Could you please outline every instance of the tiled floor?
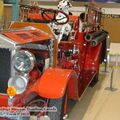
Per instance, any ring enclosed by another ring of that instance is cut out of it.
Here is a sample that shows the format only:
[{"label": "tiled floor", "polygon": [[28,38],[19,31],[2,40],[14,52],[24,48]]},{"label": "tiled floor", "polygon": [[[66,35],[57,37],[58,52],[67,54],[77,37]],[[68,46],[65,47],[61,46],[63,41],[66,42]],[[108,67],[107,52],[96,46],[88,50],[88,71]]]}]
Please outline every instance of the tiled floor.
[{"label": "tiled floor", "polygon": [[113,88],[116,88],[115,91],[106,90],[106,88],[109,88],[111,71],[110,69],[109,72],[105,73],[106,72],[101,72],[104,70],[101,70],[100,74],[99,81],[94,88],[88,88],[82,98],[80,102],[75,103],[74,101],[70,101],[70,108],[69,120],[120,120],[120,69],[116,69],[114,72],[113,83]]}]

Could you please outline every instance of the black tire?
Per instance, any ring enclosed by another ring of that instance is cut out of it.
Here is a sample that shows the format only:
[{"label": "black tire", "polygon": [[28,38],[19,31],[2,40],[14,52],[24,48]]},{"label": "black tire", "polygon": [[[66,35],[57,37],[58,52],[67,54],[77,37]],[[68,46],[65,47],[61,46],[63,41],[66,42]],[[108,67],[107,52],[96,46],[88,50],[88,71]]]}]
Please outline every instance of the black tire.
[{"label": "black tire", "polygon": [[89,85],[89,87],[94,87],[98,81],[98,75],[97,73]]},{"label": "black tire", "polygon": [[49,115],[50,120],[63,120],[64,112],[65,99],[67,95],[65,93],[65,96],[61,98],[57,99],[50,99],[49,103],[49,107],[54,107],[58,110],[55,112],[48,112],[48,117]]}]

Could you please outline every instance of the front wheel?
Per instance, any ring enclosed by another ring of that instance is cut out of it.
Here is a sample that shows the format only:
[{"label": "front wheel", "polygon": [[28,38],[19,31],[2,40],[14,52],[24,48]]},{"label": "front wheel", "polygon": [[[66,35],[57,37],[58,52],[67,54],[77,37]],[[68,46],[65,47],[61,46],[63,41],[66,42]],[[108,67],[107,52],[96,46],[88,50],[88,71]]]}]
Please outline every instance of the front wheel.
[{"label": "front wheel", "polygon": [[49,104],[49,108],[55,107],[54,108],[57,110],[53,112],[48,112],[48,117],[49,115],[50,120],[63,120],[64,112],[65,105],[66,103],[65,102],[67,98],[67,94],[65,94],[65,96],[61,98],[55,99],[50,99]]}]

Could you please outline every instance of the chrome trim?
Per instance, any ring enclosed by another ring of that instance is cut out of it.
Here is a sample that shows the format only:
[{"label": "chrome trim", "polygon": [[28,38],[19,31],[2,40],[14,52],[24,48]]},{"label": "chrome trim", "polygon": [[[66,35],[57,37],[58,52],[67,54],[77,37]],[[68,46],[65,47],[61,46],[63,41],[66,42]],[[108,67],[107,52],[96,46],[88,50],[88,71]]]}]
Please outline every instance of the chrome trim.
[{"label": "chrome trim", "polygon": [[[5,36],[1,34],[0,35],[0,48],[14,49],[17,47],[16,45],[18,44],[14,41]],[[18,47],[19,47],[20,46],[18,46]]]},{"label": "chrome trim", "polygon": [[[15,52],[17,53],[13,56],[12,61],[13,62],[12,65],[15,69],[17,72],[24,73],[29,73],[33,68],[36,60],[34,54],[31,53],[31,52],[23,50],[19,50],[21,51]],[[19,54],[22,54],[20,53],[26,54],[29,58],[31,62],[31,68],[30,69],[26,71],[22,71],[18,69],[15,67],[15,62],[14,64],[16,56],[17,56],[18,58]]]},{"label": "chrome trim", "polygon": [[[13,86],[16,88],[17,92],[17,94],[20,94],[24,92],[25,91],[29,80],[28,81],[28,77],[25,77],[21,75],[15,75],[15,76],[10,78],[8,82],[8,87]],[[18,85],[16,83],[21,81],[18,81],[18,78],[22,80],[24,83],[24,87],[22,89],[18,87]]]}]

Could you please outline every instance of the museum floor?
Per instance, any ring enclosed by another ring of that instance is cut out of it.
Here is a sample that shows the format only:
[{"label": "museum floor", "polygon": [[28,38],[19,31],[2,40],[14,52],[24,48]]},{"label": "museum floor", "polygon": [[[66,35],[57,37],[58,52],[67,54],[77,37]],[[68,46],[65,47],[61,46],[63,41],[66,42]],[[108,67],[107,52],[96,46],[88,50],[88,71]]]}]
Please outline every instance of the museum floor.
[{"label": "museum floor", "polygon": [[113,84],[113,88],[116,88],[115,91],[110,91],[109,89],[105,89],[109,87],[110,82],[110,72],[107,73],[101,72],[100,73],[99,81],[94,88],[88,88],[84,94],[80,102],[78,103],[76,103],[71,101],[69,102],[73,104],[69,106],[73,109],[69,108],[70,111],[69,120],[120,120],[120,78],[120,70],[115,70],[114,73]]}]

